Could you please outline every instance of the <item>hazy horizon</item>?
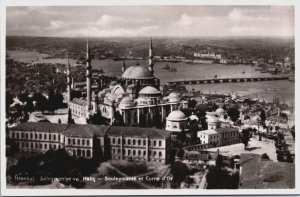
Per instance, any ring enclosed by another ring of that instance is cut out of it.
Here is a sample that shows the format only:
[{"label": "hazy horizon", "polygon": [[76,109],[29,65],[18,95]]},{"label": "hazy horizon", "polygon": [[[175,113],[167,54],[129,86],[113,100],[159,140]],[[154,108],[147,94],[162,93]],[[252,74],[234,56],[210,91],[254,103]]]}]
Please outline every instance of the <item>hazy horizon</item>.
[{"label": "hazy horizon", "polygon": [[54,37],[68,37],[72,38],[83,37],[98,38],[121,37],[195,37],[214,37],[218,38],[229,37],[294,37],[294,6],[237,6],[227,5],[209,6],[205,5],[185,6],[165,5],[167,6],[46,6],[48,7],[32,6],[28,7],[22,6],[7,7],[7,18],[6,35],[11,36]]}]

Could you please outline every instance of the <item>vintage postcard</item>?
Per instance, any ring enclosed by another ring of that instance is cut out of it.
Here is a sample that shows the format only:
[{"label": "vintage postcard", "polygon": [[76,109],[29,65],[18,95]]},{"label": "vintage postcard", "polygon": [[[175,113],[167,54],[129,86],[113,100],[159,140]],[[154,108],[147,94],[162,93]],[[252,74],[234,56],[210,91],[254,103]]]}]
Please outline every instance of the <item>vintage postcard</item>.
[{"label": "vintage postcard", "polygon": [[297,95],[295,87],[296,79],[296,52],[298,46],[296,40],[298,6],[295,1],[250,1],[243,4],[239,1],[218,1],[200,2],[192,1],[158,2],[107,2],[53,1],[37,2],[3,1],[1,7],[1,190],[3,195],[128,195],[132,194],[149,195],[192,195],[293,194],[299,193],[299,181],[296,176],[299,164],[297,149],[300,141],[295,139]]}]

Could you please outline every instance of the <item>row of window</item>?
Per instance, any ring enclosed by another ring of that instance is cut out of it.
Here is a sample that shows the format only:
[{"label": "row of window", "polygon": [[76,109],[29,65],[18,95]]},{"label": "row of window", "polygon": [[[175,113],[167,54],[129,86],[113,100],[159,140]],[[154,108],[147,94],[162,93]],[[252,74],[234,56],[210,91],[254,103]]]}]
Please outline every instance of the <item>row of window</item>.
[{"label": "row of window", "polygon": [[224,137],[234,137],[239,135],[239,133],[237,132],[232,132],[230,133],[224,133]]},{"label": "row of window", "polygon": [[[138,140],[134,139],[126,139],[128,140],[123,139],[123,144],[127,145],[131,145],[135,146],[136,145],[140,146],[141,145],[146,146],[146,139],[143,140],[137,139]],[[118,137],[116,141],[116,138],[111,138],[111,144],[116,145],[116,144],[119,145],[121,144],[121,139],[119,138]],[[160,140],[152,140],[153,144],[153,146],[157,146],[161,147],[162,145],[162,141]],[[151,146],[151,140],[149,140],[148,145]]]},{"label": "row of window", "polygon": [[80,149],[76,149],[78,150],[74,149],[73,150],[73,156],[84,157],[91,157],[91,151],[90,150]]},{"label": "row of window", "polygon": [[[127,152],[124,148],[122,154],[126,156],[141,156],[145,157],[146,155],[146,150],[135,150],[127,149]],[[155,157],[162,157],[162,151],[153,151],[149,150],[148,152],[148,156],[152,156],[153,155]],[[112,148],[112,153],[115,154],[119,154],[121,153],[121,149],[119,148]]]},{"label": "row of window", "polygon": [[12,138],[19,139],[26,139],[33,140],[31,139],[47,140],[51,140],[56,141],[56,140],[60,141],[60,135],[58,134],[44,134],[38,133],[40,134],[36,133],[29,133],[25,132],[27,133],[21,132],[22,133],[16,132],[12,132]]},{"label": "row of window", "polygon": [[68,145],[80,145],[85,146],[85,145],[89,146],[90,144],[90,139],[76,139],[78,140],[74,139],[70,139],[69,137],[68,141]]},{"label": "row of window", "polygon": [[83,117],[85,117],[85,113],[72,109],[72,114]]},{"label": "row of window", "polygon": [[61,148],[63,147],[60,145],[52,144],[44,143],[28,142],[19,142],[18,145],[19,148],[34,149],[43,149],[47,150],[52,148],[53,149],[55,150]]}]

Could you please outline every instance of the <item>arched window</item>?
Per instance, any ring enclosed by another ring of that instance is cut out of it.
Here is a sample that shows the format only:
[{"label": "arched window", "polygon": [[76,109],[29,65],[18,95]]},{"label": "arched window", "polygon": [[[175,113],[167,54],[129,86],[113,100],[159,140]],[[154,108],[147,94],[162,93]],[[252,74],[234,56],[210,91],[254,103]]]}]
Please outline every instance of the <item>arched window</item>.
[{"label": "arched window", "polygon": [[131,140],[129,138],[127,141],[128,145],[132,144],[131,143]]},{"label": "arched window", "polygon": [[81,149],[77,149],[77,156],[81,156]]},{"label": "arched window", "polygon": [[82,156],[85,157],[85,150],[82,150]]},{"label": "arched window", "polygon": [[138,156],[142,155],[141,154],[141,151],[139,149],[138,151]]},{"label": "arched window", "polygon": [[128,151],[128,156],[130,156],[131,152],[129,148]]},{"label": "arched window", "polygon": [[133,139],[133,145],[135,145],[136,141],[137,140]]},{"label": "arched window", "polygon": [[141,142],[140,138],[138,141],[138,145],[140,146]]},{"label": "arched window", "polygon": [[118,144],[121,144],[121,140],[122,139],[118,138]]},{"label": "arched window", "polygon": [[162,152],[160,150],[159,152],[159,157],[163,156],[162,155]]},{"label": "arched window", "polygon": [[136,154],[136,151],[134,149],[133,151],[133,156],[137,155]]},{"label": "arched window", "polygon": [[87,152],[87,157],[90,157],[91,156],[91,152],[92,151],[88,150],[87,150],[86,154]]},{"label": "arched window", "polygon": [[77,145],[80,145],[80,139],[77,139]]}]

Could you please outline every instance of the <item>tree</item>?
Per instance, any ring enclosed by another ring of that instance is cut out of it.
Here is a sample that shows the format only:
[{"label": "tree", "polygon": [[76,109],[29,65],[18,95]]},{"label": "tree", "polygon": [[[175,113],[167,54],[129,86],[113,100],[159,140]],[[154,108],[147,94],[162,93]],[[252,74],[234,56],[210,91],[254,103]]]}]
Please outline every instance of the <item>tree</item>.
[{"label": "tree", "polygon": [[57,105],[55,96],[54,92],[52,88],[50,88],[48,92],[48,97],[47,108],[50,113],[51,111],[53,115],[55,113],[53,112],[57,109]]},{"label": "tree", "polygon": [[238,119],[240,115],[240,113],[238,109],[234,108],[229,108],[228,112],[228,116],[230,117],[233,122],[236,122]]},{"label": "tree", "polygon": [[8,91],[6,91],[6,110],[7,112],[11,104],[13,104],[14,100],[13,101],[14,96]]},{"label": "tree", "polygon": [[197,121],[196,120],[192,120],[190,124],[189,132],[191,135],[191,145],[196,144],[197,144],[197,134],[198,130],[199,130]]},{"label": "tree", "polygon": [[186,142],[186,133],[185,129],[181,129],[183,130],[178,134],[178,139],[181,143],[182,144],[184,145]]},{"label": "tree", "polygon": [[185,179],[188,174],[188,169],[186,165],[187,164],[185,164],[181,162],[178,161],[174,162],[171,166],[171,172],[173,175],[174,176],[172,181],[176,183],[181,183]]},{"label": "tree", "polygon": [[261,122],[264,123],[266,119],[266,115],[264,110],[261,110],[260,114]]},{"label": "tree", "polygon": [[191,109],[195,108],[197,103],[197,101],[193,99],[192,99],[188,101],[188,108]]},{"label": "tree", "polygon": [[244,145],[244,146],[245,151],[247,147],[250,139],[250,129],[243,129],[240,138],[241,136],[241,140]]},{"label": "tree", "polygon": [[261,159],[266,160],[270,160],[269,156],[265,153],[261,155]]},{"label": "tree", "polygon": [[45,96],[40,93],[35,93],[33,96],[33,101],[36,101],[36,109],[40,111],[44,114],[45,109],[46,111],[47,105],[47,100]]},{"label": "tree", "polygon": [[68,122],[67,120],[68,124],[73,124],[74,123],[74,119],[72,119],[72,116],[71,109],[68,109]]}]

